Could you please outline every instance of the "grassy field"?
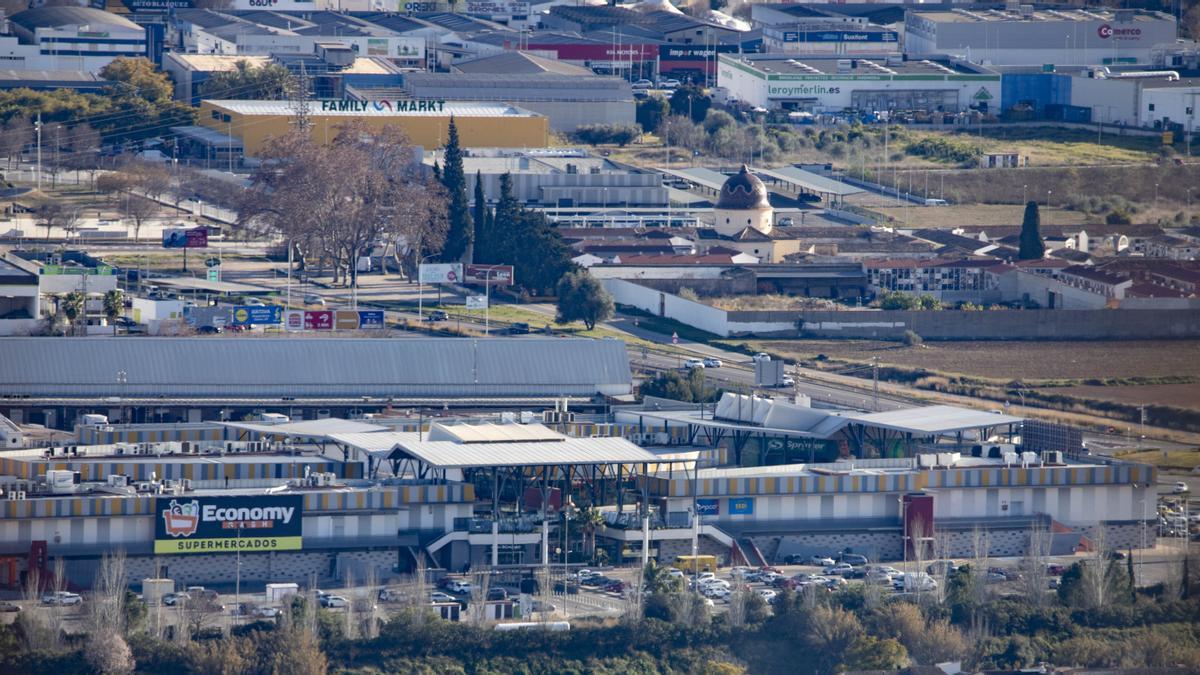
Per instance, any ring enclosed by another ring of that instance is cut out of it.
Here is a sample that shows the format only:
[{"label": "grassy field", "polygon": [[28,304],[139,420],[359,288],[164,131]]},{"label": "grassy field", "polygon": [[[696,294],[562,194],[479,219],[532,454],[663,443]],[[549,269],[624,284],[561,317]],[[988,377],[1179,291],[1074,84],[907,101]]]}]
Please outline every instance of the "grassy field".
[{"label": "grassy field", "polygon": [[[990,127],[984,124],[981,136],[978,129],[953,133],[954,139],[973,142],[985,151],[1016,151],[1029,157],[1030,166],[1070,166],[1084,164],[1138,163],[1154,160],[1161,145],[1160,139],[1153,137],[1104,135],[1100,137],[1093,131],[1047,127]],[[919,138],[922,132],[917,132],[913,135]]]},{"label": "grassy field", "polygon": [[[870,206],[872,210],[894,219],[897,224],[908,222],[908,226],[914,228],[954,228],[969,224],[973,226],[1022,225],[1024,207],[1017,204],[1008,205],[992,204],[971,204],[939,207],[926,207],[912,206],[908,208],[891,206]],[[1045,225],[1083,225],[1089,220],[1086,214],[1076,211],[1053,208],[1040,210],[1041,222]]]},{"label": "grassy field", "polygon": [[1200,448],[1190,450],[1180,450],[1167,452],[1159,450],[1145,450],[1120,453],[1118,458],[1128,461],[1154,465],[1161,469],[1184,471],[1189,471],[1200,464]]},{"label": "grassy field", "polygon": [[1045,391],[1121,403],[1144,404],[1154,404],[1187,408],[1200,409],[1200,383],[1189,383],[1185,384],[1158,384],[1115,386],[1096,386],[1082,385],[1063,388],[1053,388]]},{"label": "grassy field", "polygon": [[1030,381],[1126,378],[1200,377],[1200,340],[1161,341],[1061,342],[928,342],[918,348],[904,347],[894,342],[845,340],[790,340],[786,341],[759,341],[751,343],[754,347],[796,359],[811,359],[820,354],[839,360],[868,363],[876,356],[880,364],[912,368],[921,368],[942,373],[1000,380],[1022,379]]}]

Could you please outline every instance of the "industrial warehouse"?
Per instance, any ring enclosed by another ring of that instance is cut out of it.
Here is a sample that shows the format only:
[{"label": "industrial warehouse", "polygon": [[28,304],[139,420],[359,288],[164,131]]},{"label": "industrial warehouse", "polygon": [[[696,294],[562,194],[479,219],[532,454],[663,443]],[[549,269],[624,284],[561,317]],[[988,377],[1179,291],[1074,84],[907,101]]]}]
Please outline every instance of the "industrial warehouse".
[{"label": "industrial warehouse", "polygon": [[[436,100],[375,100],[371,101],[317,100],[307,104],[312,138],[325,144],[336,136],[340,127],[352,120],[361,120],[374,131],[391,126],[403,131],[413,146],[429,149],[443,146],[448,141],[450,120],[455,121],[461,144],[466,147],[541,148],[549,143],[549,123],[546,117],[505,103],[459,102]],[[271,138],[281,137],[293,128],[292,120],[296,113],[296,105],[287,101],[233,101],[203,100],[200,106],[198,124],[225,136],[212,142],[212,153],[223,152],[233,143],[233,153],[242,148],[246,157],[257,157]]]}]

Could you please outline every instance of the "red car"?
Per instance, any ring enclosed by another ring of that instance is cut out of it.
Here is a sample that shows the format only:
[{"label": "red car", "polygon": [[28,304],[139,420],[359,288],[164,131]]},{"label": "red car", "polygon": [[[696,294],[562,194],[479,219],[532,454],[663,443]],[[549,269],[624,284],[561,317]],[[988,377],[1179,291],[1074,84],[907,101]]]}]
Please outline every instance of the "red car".
[{"label": "red car", "polygon": [[1065,567],[1060,564],[1052,564],[1047,565],[1047,573],[1053,576],[1061,576],[1065,571]]},{"label": "red car", "polygon": [[603,586],[603,590],[611,593],[615,593],[619,594],[624,592],[625,588],[625,582],[618,580],[612,580]]}]

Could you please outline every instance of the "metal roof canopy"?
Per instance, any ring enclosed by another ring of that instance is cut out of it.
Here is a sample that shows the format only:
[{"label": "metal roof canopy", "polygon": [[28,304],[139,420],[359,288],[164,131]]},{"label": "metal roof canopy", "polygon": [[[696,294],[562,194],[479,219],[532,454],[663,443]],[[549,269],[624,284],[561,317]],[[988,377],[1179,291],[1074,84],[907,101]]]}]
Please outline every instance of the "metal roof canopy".
[{"label": "metal roof canopy", "polygon": [[719,193],[729,177],[724,174],[714,170],[701,167],[682,169],[658,168],[662,173],[689,181],[709,190]]},{"label": "metal roof canopy", "polygon": [[778,181],[799,186],[809,191],[834,195],[841,197],[865,192],[866,190],[804,170],[789,166],[775,169],[755,168],[751,169],[754,173]]},{"label": "metal roof canopy", "polygon": [[337,418],[322,419],[278,424],[243,422],[220,422],[221,426],[261,434],[280,435],[305,438],[325,438],[337,433],[363,433],[389,431],[388,427]]},{"label": "metal roof canopy", "polygon": [[238,293],[242,294],[259,293],[271,293],[273,289],[234,282],[220,281],[209,281],[205,279],[201,279],[182,277],[173,277],[169,278],[146,278],[143,283],[149,285],[158,285],[176,288],[217,293]]},{"label": "metal roof canopy", "polygon": [[918,435],[940,435],[981,428],[1023,423],[1023,418],[953,406],[936,405],[875,413],[859,414],[849,417],[851,423],[875,427]]},{"label": "metal roof canopy", "polygon": [[352,448],[376,459],[386,459],[397,445],[401,443],[418,441],[421,435],[419,432],[406,432],[384,431],[382,432],[334,433],[327,436],[330,441]]},{"label": "metal roof canopy", "polygon": [[663,459],[622,438],[575,438],[565,437],[560,441],[498,443],[458,443],[450,441],[402,441],[396,444],[388,458],[393,460],[414,459],[434,469],[451,469],[580,465],[661,464]]}]

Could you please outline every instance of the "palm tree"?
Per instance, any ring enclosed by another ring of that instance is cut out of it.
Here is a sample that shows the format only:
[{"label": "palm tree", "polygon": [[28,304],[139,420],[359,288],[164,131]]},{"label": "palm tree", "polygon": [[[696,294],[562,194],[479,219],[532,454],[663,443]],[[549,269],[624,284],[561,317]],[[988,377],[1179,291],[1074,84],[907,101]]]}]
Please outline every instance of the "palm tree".
[{"label": "palm tree", "polygon": [[113,328],[114,337],[117,333],[117,327],[115,321],[122,313],[124,309],[124,300],[122,291],[115,289],[107,292],[103,298],[103,308],[106,318]]},{"label": "palm tree", "polygon": [[643,572],[644,585],[648,593],[667,593],[678,592],[682,587],[682,579],[677,576],[673,576],[668,573],[669,567],[661,567],[653,560],[649,560],[646,565]]},{"label": "palm tree", "polygon": [[605,523],[601,512],[592,505],[588,505],[579,512],[576,518],[587,543],[587,547],[589,559],[594,559],[596,552],[596,532],[599,527]]},{"label": "palm tree", "polygon": [[60,309],[67,318],[69,327],[73,331],[75,327],[75,323],[78,317],[83,314],[85,305],[86,296],[80,291],[73,291],[64,295],[60,303]]}]

